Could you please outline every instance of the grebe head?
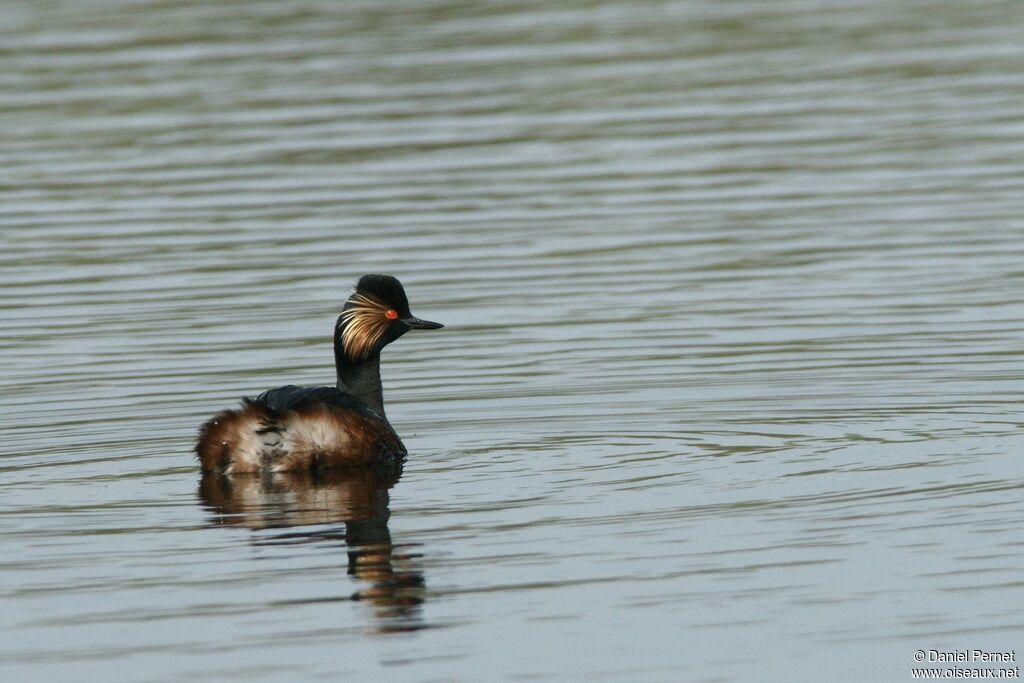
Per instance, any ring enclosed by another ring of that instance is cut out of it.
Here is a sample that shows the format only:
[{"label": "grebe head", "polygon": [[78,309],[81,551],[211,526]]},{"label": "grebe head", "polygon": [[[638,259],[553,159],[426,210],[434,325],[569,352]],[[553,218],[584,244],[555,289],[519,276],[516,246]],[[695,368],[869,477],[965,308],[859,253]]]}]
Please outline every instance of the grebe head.
[{"label": "grebe head", "polygon": [[360,278],[352,294],[346,302],[335,327],[335,345],[343,350],[344,354],[350,361],[359,362],[367,360],[379,354],[383,347],[413,329],[441,329],[443,324],[419,319],[412,315],[404,289],[400,282],[393,276],[370,274]]}]

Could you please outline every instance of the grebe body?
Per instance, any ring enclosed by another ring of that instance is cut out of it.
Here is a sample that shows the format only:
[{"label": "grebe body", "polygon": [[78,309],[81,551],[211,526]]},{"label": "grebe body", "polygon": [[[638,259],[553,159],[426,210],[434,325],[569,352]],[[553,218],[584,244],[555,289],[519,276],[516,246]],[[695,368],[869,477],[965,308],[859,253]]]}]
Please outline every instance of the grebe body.
[{"label": "grebe body", "polygon": [[244,398],[241,409],[221,411],[200,428],[196,451],[202,470],[229,473],[269,471],[280,472],[365,464],[406,455],[406,449],[384,414],[379,366],[380,352],[388,344],[412,329],[437,329],[443,325],[412,317],[403,287],[393,276],[369,275],[361,277],[335,324],[334,341],[337,386],[308,387],[286,386],[266,391],[253,399]]}]

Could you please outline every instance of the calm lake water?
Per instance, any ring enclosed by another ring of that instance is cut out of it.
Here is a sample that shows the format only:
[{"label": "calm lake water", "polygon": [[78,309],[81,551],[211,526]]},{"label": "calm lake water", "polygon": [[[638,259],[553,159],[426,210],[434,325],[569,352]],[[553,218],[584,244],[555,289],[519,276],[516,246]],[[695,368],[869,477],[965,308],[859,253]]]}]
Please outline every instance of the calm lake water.
[{"label": "calm lake water", "polygon": [[[357,680],[910,681],[916,649],[1024,650],[1024,437],[1024,47],[1021,2],[401,2],[108,0],[99,2],[6,2],[0,24],[0,369],[3,446],[0,462],[0,678],[6,681]],[[358,275],[393,272],[405,282],[414,312],[448,327],[405,337],[383,355],[387,411],[411,451],[403,471],[202,481],[190,453],[196,428],[210,414],[273,385],[333,382],[331,331],[338,308]]]}]

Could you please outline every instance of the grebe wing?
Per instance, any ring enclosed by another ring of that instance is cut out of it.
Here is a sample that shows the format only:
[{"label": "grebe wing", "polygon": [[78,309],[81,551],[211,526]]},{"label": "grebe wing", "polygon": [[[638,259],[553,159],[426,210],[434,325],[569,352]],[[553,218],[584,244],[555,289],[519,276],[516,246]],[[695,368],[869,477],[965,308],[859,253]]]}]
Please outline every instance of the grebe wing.
[{"label": "grebe wing", "polygon": [[341,391],[334,387],[327,386],[313,387],[303,387],[292,385],[288,385],[266,391],[257,396],[254,402],[267,407],[273,411],[286,411],[313,404],[327,404],[343,408],[351,409],[363,414],[372,414],[364,404],[352,395]]}]

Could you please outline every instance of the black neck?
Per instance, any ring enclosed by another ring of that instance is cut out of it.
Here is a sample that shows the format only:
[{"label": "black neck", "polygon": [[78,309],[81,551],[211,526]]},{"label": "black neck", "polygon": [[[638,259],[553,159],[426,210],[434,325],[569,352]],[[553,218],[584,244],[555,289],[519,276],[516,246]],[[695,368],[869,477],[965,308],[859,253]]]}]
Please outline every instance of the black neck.
[{"label": "black neck", "polygon": [[386,420],[383,404],[383,396],[379,365],[379,355],[375,355],[368,359],[357,363],[350,360],[341,349],[336,348],[337,384],[338,389],[352,394],[373,411]]}]

